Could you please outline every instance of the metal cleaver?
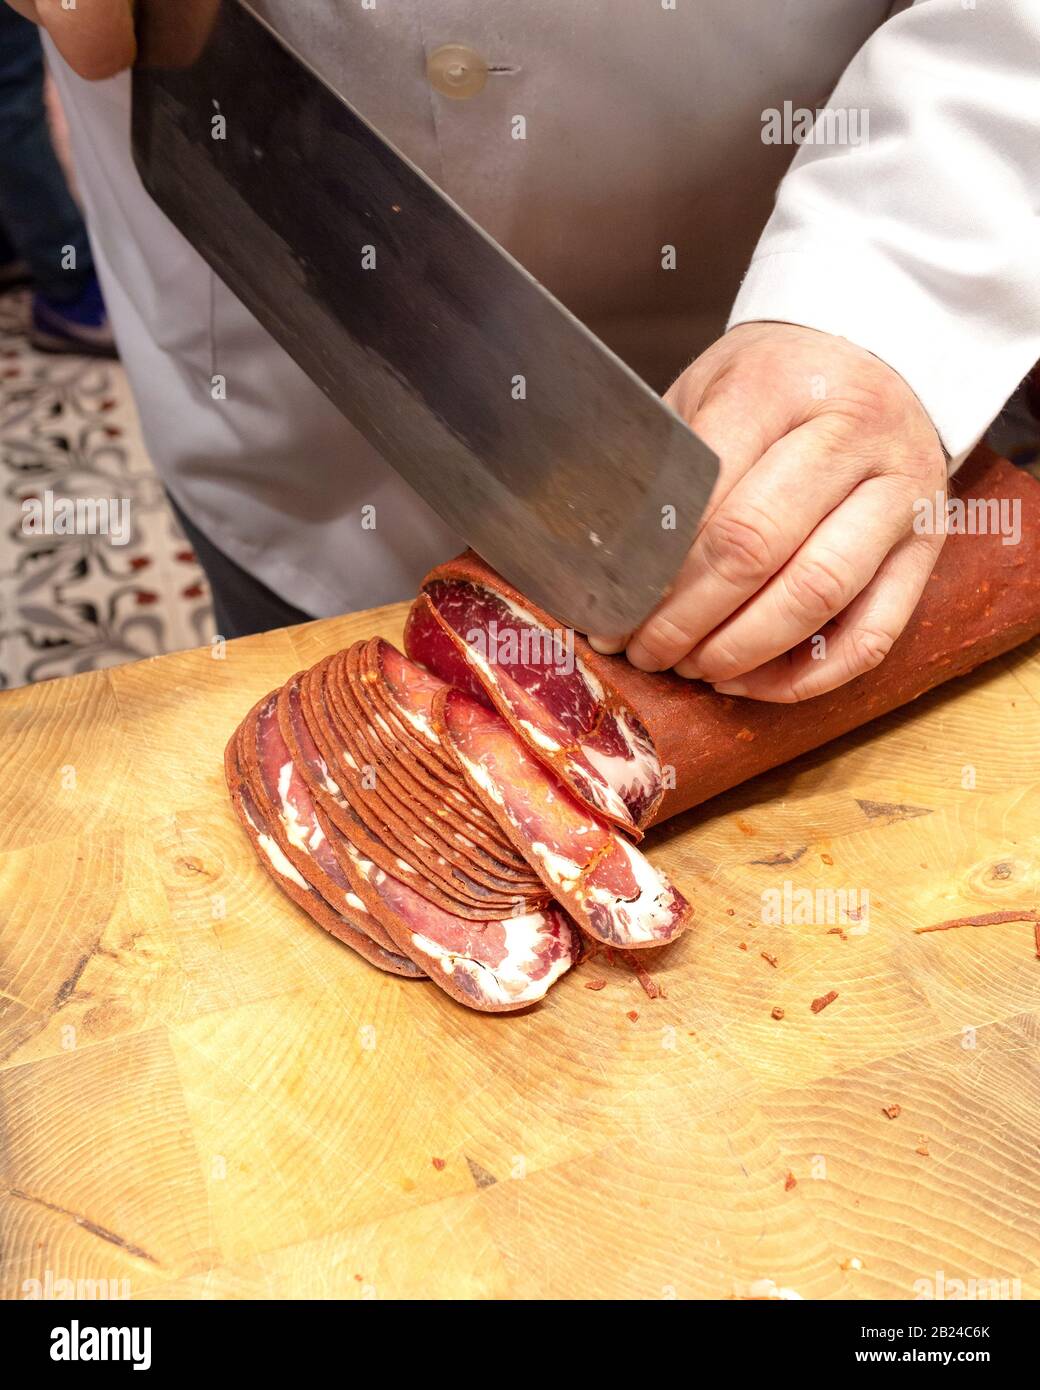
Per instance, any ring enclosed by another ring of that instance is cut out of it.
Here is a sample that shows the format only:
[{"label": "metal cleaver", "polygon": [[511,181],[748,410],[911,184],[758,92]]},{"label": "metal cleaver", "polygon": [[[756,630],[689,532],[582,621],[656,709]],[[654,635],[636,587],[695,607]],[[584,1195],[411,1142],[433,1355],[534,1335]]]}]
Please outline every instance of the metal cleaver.
[{"label": "metal cleaver", "polygon": [[242,0],[138,0],[139,61],[133,76],[133,153],[150,195],[263,325],[348,419],[450,526],[515,586],[562,621],[584,631],[618,636],[637,627],[665,593],[685,556],[716,479],[716,457],[646,385],[301,59]]}]

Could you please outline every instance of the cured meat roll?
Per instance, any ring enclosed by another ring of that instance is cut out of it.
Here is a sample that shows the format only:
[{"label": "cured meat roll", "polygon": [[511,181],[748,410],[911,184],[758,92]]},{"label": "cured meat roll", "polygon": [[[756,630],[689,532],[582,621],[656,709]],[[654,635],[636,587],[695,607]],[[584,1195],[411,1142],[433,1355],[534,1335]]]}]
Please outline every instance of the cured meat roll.
[{"label": "cured meat roll", "polygon": [[[951,491],[960,527],[949,534],[916,612],[882,664],[833,692],[795,704],[776,705],[720,695],[701,682],[637,671],[622,657],[601,657],[582,637],[556,625],[470,551],[430,572],[410,613],[405,635],[408,656],[505,718],[518,738],[565,782],[572,795],[601,816],[607,803],[586,772],[591,766],[622,800],[632,821],[645,828],[870,721],[1040,633],[1040,482],[981,447],[956,475]],[[992,523],[997,517],[1012,520],[1011,532]],[[988,517],[983,532],[966,519]]]}]

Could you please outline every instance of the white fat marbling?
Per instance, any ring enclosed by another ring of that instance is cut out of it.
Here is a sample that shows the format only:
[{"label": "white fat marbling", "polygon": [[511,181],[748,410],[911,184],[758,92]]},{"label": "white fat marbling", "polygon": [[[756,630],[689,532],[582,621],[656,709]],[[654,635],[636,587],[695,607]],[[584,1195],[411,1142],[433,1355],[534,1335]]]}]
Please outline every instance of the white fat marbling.
[{"label": "white fat marbling", "polygon": [[551,850],[543,842],[534,842],[531,846],[531,852],[541,863],[552,882],[563,891],[573,891],[580,879],[581,867],[573,861]]},{"label": "white fat marbling", "polygon": [[411,940],[415,949],[437,963],[440,969],[449,976],[458,971],[466,973],[477,982],[483,996],[495,1003],[512,1004],[542,998],[551,986],[571,965],[570,957],[564,953],[554,961],[546,975],[537,980],[531,980],[529,972],[537,963],[537,948],[548,927],[548,919],[540,913],[502,919],[505,936],[506,955],[498,965],[491,967],[466,956],[452,952],[422,934],[412,933]]},{"label": "white fat marbling", "polygon": [[277,873],[286,878],[304,890],[310,891],[311,887],[287,857],[274,839],[265,833],[258,832],[258,841],[261,848]]},{"label": "white fat marbling", "polygon": [[671,927],[674,914],[674,892],[664,878],[643,855],[619,834],[614,837],[628,860],[640,894],[635,901],[620,900],[610,890],[588,885],[582,890],[589,900],[601,903],[617,913],[624,920],[628,939],[632,942],[647,942],[660,939],[656,927]]},{"label": "white fat marbling", "polygon": [[504,805],[504,796],[483,764],[466,757],[460,753],[461,760],[473,779],[485,794],[498,806]]},{"label": "white fat marbling", "polygon": [[319,827],[314,827],[320,839],[314,842],[314,831],[309,831],[300,818],[295,804],[289,796],[289,792],[294,771],[294,765],[290,760],[280,767],[278,781],[278,793],[281,809],[280,818],[288,840],[295,848],[308,853],[319,844],[324,837]]}]

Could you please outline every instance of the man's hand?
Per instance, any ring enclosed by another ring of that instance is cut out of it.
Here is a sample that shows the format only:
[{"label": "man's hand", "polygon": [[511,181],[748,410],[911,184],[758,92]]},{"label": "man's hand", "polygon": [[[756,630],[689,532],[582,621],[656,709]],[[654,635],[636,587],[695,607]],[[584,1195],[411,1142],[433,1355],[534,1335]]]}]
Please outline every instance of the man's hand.
[{"label": "man's hand", "polygon": [[76,0],[74,8],[65,8],[60,0],[8,0],[13,8],[46,30],[61,55],[73,70],[83,77],[93,80],[109,77],[133,64],[136,51],[133,21],[133,0]]},{"label": "man's hand", "polygon": [[[941,513],[935,535],[914,533],[912,503],[946,491],[946,464],[939,438],[921,404],[900,375],[868,352],[839,337],[780,322],[738,325],[707,349],[675,382],[664,398],[721,457],[719,481],[704,520],[670,594],[627,643],[627,656],[641,670],[675,668],[679,675],[707,680],[721,692],[770,701],[795,702],[833,689],[880,663],[912,614],[943,542]],[[593,639],[599,650],[620,650],[624,641]]]}]

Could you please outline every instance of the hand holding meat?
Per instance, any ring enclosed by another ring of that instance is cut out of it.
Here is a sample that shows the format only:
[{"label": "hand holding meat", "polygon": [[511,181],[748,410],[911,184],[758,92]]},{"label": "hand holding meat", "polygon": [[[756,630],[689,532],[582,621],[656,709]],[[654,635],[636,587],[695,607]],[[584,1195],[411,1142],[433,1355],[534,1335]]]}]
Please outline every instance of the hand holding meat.
[{"label": "hand holding meat", "polygon": [[[665,399],[721,457],[720,478],[704,523],[670,594],[627,644],[627,656],[640,670],[667,670],[711,682],[720,692],[779,702],[798,701],[836,688],[881,662],[914,610],[944,539],[943,533],[918,534],[913,527],[915,500],[945,491],[947,464],[939,438],[920,402],[900,376],[878,358],[842,338],[789,324],[757,323],[737,326],[709,348],[674,382]],[[597,641],[602,650],[617,650],[621,643]]]}]

